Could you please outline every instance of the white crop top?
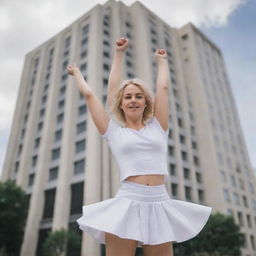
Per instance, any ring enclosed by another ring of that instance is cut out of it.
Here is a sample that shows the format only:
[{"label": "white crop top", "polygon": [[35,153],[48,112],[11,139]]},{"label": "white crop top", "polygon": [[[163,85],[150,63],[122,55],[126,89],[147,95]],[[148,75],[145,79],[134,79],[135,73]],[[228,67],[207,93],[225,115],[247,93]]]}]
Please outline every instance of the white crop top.
[{"label": "white crop top", "polygon": [[130,176],[141,175],[160,174],[165,175],[165,182],[169,177],[167,161],[167,146],[169,130],[165,131],[161,126],[156,117],[153,117],[145,126],[139,130],[124,127],[110,117],[110,120],[106,132],[102,136],[107,142],[118,164],[120,171],[120,183]]}]

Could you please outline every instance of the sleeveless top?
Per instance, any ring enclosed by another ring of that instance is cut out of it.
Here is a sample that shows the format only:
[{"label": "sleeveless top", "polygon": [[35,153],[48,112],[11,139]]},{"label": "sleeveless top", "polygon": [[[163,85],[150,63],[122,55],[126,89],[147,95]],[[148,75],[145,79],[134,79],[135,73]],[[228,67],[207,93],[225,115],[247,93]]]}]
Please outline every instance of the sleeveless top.
[{"label": "sleeveless top", "polygon": [[153,117],[145,126],[139,130],[124,127],[110,117],[110,120],[106,132],[101,135],[106,141],[112,152],[118,164],[120,171],[120,182],[124,181],[128,176],[158,174],[165,175],[165,181],[168,181],[169,175],[167,161],[167,149],[169,128],[166,132],[162,127],[156,117]]}]

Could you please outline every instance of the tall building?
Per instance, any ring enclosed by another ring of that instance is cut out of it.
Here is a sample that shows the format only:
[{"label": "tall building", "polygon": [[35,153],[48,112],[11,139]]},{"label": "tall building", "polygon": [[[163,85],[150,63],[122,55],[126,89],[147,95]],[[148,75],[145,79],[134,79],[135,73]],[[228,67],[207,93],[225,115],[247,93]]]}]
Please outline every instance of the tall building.
[{"label": "tall building", "polygon": [[[168,160],[171,182],[166,185],[172,198],[212,206],[213,211],[233,215],[246,239],[246,243],[243,249],[243,256],[256,256],[256,182],[246,148],[236,107],[228,79],[223,58],[219,48],[193,25],[188,24],[179,29],[171,27],[140,3],[136,2],[129,7],[120,2],[111,0],[104,4],[96,6],[65,29],[26,55],[15,112],[1,180],[11,179],[26,190],[30,201],[30,205],[21,252],[21,256],[41,255],[42,245],[48,231],[63,228],[75,229],[81,235],[75,220],[82,215],[82,205],[93,203],[113,197],[119,186],[118,167],[107,146],[96,129],[88,112],[85,100],[76,87],[74,79],[69,77],[66,71],[68,63],[78,63],[89,84],[105,105],[106,100],[108,76],[110,72],[114,43],[117,38],[124,36],[130,38],[130,45],[125,54],[123,65],[123,78],[140,77],[155,93],[156,67],[154,53],[157,48],[167,48],[171,83],[169,92],[170,106],[170,131],[168,141]],[[102,247],[85,233],[81,237],[81,249],[71,255],[101,255]]]}]

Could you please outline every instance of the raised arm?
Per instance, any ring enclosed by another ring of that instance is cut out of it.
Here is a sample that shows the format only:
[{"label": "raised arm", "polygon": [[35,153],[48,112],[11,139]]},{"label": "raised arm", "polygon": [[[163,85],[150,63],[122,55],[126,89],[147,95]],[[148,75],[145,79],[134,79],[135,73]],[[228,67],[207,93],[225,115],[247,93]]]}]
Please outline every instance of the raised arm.
[{"label": "raised arm", "polygon": [[73,76],[74,76],[75,79],[78,87],[81,93],[85,98],[91,115],[94,122],[97,128],[101,134],[104,134],[107,129],[108,124],[110,119],[104,108],[102,104],[98,98],[91,89],[88,84],[85,80],[78,67],[74,65],[69,65],[67,68],[69,74]]},{"label": "raised arm", "polygon": [[157,59],[158,65],[157,83],[156,88],[156,92],[154,108],[154,114],[155,116],[158,120],[164,130],[168,130],[169,124],[169,90],[168,90],[170,83],[170,76],[168,66],[167,55],[165,50],[160,50],[158,49],[155,54]]},{"label": "raised arm", "polygon": [[114,52],[113,60],[109,77],[108,86],[107,105],[109,109],[111,105],[115,94],[120,84],[121,80],[121,70],[123,55],[125,51],[128,46],[128,39],[124,38],[121,38],[116,41]]}]

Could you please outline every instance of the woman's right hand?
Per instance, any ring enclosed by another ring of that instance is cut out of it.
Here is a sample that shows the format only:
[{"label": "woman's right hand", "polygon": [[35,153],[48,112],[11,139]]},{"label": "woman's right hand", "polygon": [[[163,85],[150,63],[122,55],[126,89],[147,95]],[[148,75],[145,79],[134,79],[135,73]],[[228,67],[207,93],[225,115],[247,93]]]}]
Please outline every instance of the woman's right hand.
[{"label": "woman's right hand", "polygon": [[123,38],[118,38],[120,39],[116,40],[116,49],[117,51],[121,51],[123,52],[127,49],[129,40],[127,38],[121,37]]},{"label": "woman's right hand", "polygon": [[79,70],[79,67],[78,66],[74,64],[75,65],[69,65],[67,66],[67,70],[69,75],[73,75],[74,77],[74,72],[77,70]]}]

